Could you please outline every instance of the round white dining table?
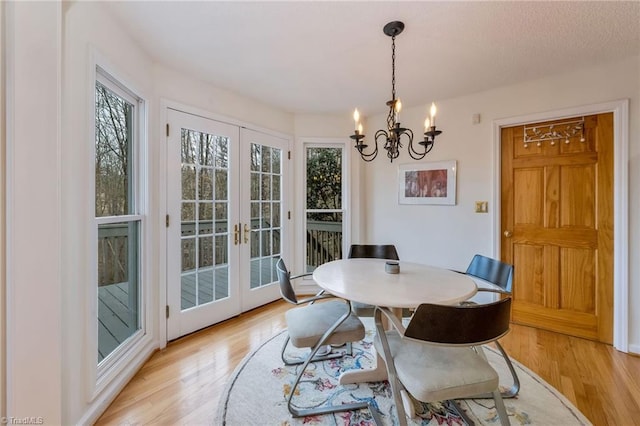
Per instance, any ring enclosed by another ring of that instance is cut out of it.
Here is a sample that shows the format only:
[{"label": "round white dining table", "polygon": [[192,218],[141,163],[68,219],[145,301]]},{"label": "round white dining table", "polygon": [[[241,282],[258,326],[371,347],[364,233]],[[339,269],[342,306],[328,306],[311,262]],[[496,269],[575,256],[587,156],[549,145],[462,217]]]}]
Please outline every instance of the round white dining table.
[{"label": "round white dining table", "polygon": [[[470,298],[478,291],[474,281],[464,274],[441,268],[409,262],[399,262],[399,273],[392,274],[385,271],[386,259],[354,258],[333,261],[320,265],[313,273],[313,279],[322,289],[338,297],[371,305],[392,308],[396,316],[401,317],[401,308],[415,308],[423,303],[452,305]],[[387,379],[387,370],[383,359],[376,353],[376,362],[372,369],[350,370],[343,372],[338,380],[340,384],[381,381]]]},{"label": "round white dining table", "polygon": [[385,272],[385,265],[387,261],[383,259],[358,258],[337,260],[320,265],[313,273],[313,279],[324,290],[339,297],[371,305],[398,308],[414,308],[423,303],[451,305],[468,299],[476,293],[477,289],[475,282],[466,275],[442,268],[410,262],[399,262],[399,273],[393,274]]}]

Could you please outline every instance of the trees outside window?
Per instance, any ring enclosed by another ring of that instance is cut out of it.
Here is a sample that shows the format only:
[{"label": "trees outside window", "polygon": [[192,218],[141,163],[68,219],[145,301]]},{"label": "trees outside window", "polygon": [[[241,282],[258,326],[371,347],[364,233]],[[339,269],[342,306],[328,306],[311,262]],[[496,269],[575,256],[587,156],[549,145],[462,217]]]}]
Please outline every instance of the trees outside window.
[{"label": "trees outside window", "polygon": [[308,145],[305,150],[306,155],[306,261],[307,271],[311,271],[321,264],[330,261],[342,258],[343,244],[344,192],[343,147]]},{"label": "trees outside window", "polygon": [[99,364],[141,328],[140,288],[142,217],[140,213],[140,199],[138,155],[140,142],[138,128],[141,101],[124,88],[98,71],[95,89],[95,212],[97,231],[97,253],[98,339],[97,358]]}]

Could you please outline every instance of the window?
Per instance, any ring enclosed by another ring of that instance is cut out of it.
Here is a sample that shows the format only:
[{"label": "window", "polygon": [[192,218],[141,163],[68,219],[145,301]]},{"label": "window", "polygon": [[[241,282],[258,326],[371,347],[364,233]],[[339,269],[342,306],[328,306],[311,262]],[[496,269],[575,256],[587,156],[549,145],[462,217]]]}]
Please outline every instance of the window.
[{"label": "window", "polygon": [[305,213],[306,217],[305,230],[306,239],[305,250],[306,268],[308,272],[313,271],[317,266],[330,261],[342,258],[344,247],[345,202],[344,153],[343,145],[327,144],[307,144],[305,148],[306,168],[306,206]]},{"label": "window", "polygon": [[140,133],[139,125],[143,102],[98,69],[95,89],[95,221],[97,228],[97,275],[98,337],[97,360],[99,364],[141,329],[141,237],[142,227],[140,177],[139,169]]}]

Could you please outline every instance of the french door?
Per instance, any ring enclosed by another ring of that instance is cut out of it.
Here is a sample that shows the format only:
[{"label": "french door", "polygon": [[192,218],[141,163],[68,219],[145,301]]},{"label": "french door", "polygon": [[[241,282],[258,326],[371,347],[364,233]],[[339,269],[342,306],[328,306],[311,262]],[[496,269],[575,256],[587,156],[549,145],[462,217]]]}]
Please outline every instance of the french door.
[{"label": "french door", "polygon": [[269,302],[280,297],[274,265],[282,254],[287,230],[287,222],[282,220],[287,201],[283,185],[287,178],[288,166],[285,156],[288,148],[287,140],[225,123],[169,109],[168,114],[169,130],[167,156],[167,339],[171,340]]}]

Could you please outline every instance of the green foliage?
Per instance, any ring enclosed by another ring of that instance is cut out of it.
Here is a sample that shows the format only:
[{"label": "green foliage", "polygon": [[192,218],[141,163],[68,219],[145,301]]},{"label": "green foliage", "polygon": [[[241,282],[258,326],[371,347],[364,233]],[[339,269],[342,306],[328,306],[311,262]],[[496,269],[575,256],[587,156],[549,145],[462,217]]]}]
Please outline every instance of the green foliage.
[{"label": "green foliage", "polygon": [[[307,150],[307,209],[342,209],[342,153],[340,148],[311,148]],[[320,214],[316,220],[334,220],[334,218],[327,218],[328,214]]]}]

